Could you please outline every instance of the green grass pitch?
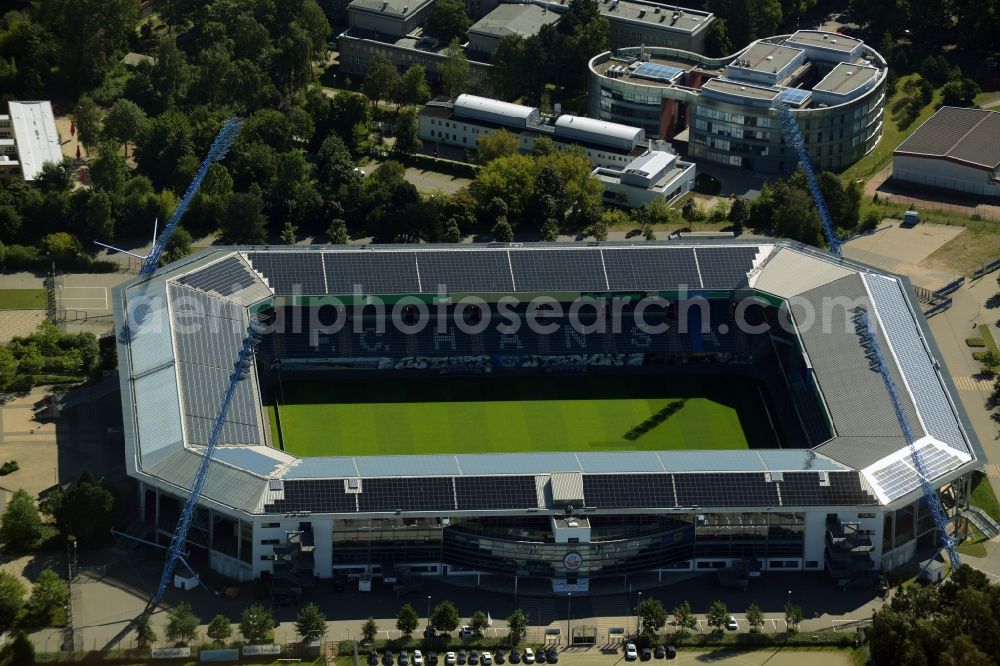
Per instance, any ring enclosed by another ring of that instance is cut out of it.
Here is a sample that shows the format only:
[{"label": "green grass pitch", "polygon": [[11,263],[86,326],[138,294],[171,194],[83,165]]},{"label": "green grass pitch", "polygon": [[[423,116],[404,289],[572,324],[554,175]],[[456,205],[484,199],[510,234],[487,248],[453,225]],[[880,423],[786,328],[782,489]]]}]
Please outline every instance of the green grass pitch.
[{"label": "green grass pitch", "polygon": [[[268,407],[273,441],[297,456],[380,455],[578,451],[614,451],[691,449],[741,449],[776,446],[756,385],[740,378],[665,378],[656,376],[540,375],[515,377],[437,377],[357,379],[353,378],[324,382],[284,380],[282,390],[272,389]],[[284,392],[284,396],[275,419],[275,404]]]}]

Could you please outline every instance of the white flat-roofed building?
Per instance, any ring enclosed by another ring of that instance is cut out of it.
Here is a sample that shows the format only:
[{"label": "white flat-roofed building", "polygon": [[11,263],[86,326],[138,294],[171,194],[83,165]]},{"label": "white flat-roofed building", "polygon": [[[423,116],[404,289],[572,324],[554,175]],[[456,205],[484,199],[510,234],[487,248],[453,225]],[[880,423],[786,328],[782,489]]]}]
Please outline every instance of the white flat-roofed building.
[{"label": "white flat-roofed building", "polygon": [[633,151],[645,138],[644,129],[596,119],[565,114],[558,117],[555,122],[555,133],[557,137],[571,141],[576,140],[593,143],[602,143],[614,146],[627,151]]},{"label": "white flat-roofed building", "polygon": [[871,66],[855,63],[840,63],[817,84],[812,89],[813,104],[823,104],[830,106],[844,103],[862,95],[877,83],[879,76],[879,70]]},{"label": "white flat-roofed building", "polygon": [[696,164],[680,160],[676,154],[659,150],[650,150],[619,169],[598,167],[593,174],[603,183],[605,199],[632,208],[636,208],[656,199],[664,199],[669,203],[695,188]]},{"label": "white flat-roofed building", "polygon": [[560,16],[557,12],[551,11],[544,5],[524,4],[502,4],[471,26],[468,31],[468,51],[488,57],[496,49],[503,37],[511,35],[527,38],[538,33],[542,26],[557,22]]},{"label": "white flat-roofed building", "polygon": [[801,49],[791,48],[768,42],[757,42],[737,57],[726,69],[726,77],[743,80],[765,85],[774,85],[788,78],[805,60],[805,52]]},{"label": "white flat-roofed building", "polygon": [[803,49],[810,60],[834,63],[849,62],[863,56],[864,50],[864,41],[836,33],[813,30],[799,30],[786,40],[785,46]]},{"label": "white flat-roofed building", "polygon": [[8,102],[9,115],[0,115],[0,179],[9,180],[19,175],[27,181],[35,180],[46,162],[61,162],[63,157],[59,135],[55,125],[54,115],[50,101],[38,101],[16,102]]},{"label": "white flat-roofed building", "polygon": [[483,120],[509,126],[523,128],[529,124],[540,120],[540,111],[536,108],[469,94],[460,94],[454,102],[454,112],[457,117]]}]

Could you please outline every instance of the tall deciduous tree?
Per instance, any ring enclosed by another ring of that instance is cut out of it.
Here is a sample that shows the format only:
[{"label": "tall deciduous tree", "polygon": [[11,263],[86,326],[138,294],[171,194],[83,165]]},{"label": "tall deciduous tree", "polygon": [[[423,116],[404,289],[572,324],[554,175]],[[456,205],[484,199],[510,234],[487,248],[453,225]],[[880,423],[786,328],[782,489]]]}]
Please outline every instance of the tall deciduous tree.
[{"label": "tall deciduous tree", "polygon": [[697,619],[691,609],[689,602],[685,600],[678,606],[674,608],[672,612],[673,616],[671,623],[676,629],[677,638],[684,638],[697,627]]},{"label": "tall deciduous tree", "polygon": [[400,88],[401,78],[395,66],[387,58],[377,54],[370,62],[368,72],[362,84],[362,91],[371,102],[373,109],[377,108],[379,101],[392,98],[394,92]]},{"label": "tall deciduous tree", "polygon": [[0,539],[9,547],[16,549],[28,549],[41,537],[41,519],[34,498],[23,489],[19,489],[12,495],[0,520]]},{"label": "tall deciduous tree", "polygon": [[418,627],[419,619],[416,612],[408,602],[402,607],[397,615],[396,622],[396,628],[406,636],[410,636],[414,630]]},{"label": "tall deciduous tree", "polygon": [[436,0],[430,12],[425,25],[425,32],[444,43],[448,43],[455,39],[464,37],[470,25],[470,19],[466,13],[464,3],[460,0]]},{"label": "tall deciduous tree", "polygon": [[507,618],[508,629],[508,633],[512,646],[516,646],[524,636],[527,630],[528,624],[528,620],[527,616],[523,610],[518,608]]},{"label": "tall deciduous tree", "polygon": [[89,96],[85,95],[80,97],[74,110],[74,117],[78,139],[85,147],[90,148],[96,146],[100,138],[102,128],[100,107]]},{"label": "tall deciduous tree", "polygon": [[311,642],[322,638],[327,633],[326,617],[315,603],[309,603],[300,610],[296,616],[295,623],[295,627],[297,632],[302,638],[304,642]]},{"label": "tall deciduous tree", "polygon": [[267,239],[266,219],[263,214],[263,202],[259,196],[255,194],[242,192],[233,194],[228,200],[223,216],[219,223],[219,227],[223,237],[229,242],[237,244],[264,244]]},{"label": "tall deciduous tree", "polygon": [[760,630],[764,623],[764,618],[763,613],[759,606],[755,603],[753,603],[746,609],[746,617],[751,633],[759,633]]},{"label": "tall deciduous tree", "polygon": [[422,143],[419,136],[419,123],[416,111],[412,108],[406,108],[401,111],[397,117],[395,128],[395,142],[394,149],[398,152],[405,155],[412,155],[420,150]]},{"label": "tall deciduous tree", "polygon": [[102,483],[85,472],[80,479],[61,495],[53,511],[53,515],[57,526],[62,534],[75,536],[82,547],[96,546],[107,540],[110,528],[114,521],[114,499],[112,494]]},{"label": "tall deciduous tree", "polygon": [[12,626],[18,612],[24,604],[25,588],[18,578],[4,571],[0,571],[0,626],[8,627]]},{"label": "tall deciduous tree", "polygon": [[129,99],[121,98],[116,101],[108,111],[104,119],[104,134],[108,138],[116,141],[124,146],[126,157],[128,154],[128,142],[134,141],[142,132],[148,120],[147,114],[136,104]]},{"label": "tall deciduous tree", "polygon": [[51,621],[52,616],[55,611],[64,607],[69,599],[69,589],[66,582],[62,580],[58,574],[50,568],[46,568],[39,575],[33,584],[31,594],[27,604],[28,611],[34,620],[43,626],[47,626]]},{"label": "tall deciduous tree", "polygon": [[712,628],[713,633],[719,633],[723,631],[728,621],[730,616],[728,609],[725,603],[721,601],[714,601],[706,615],[707,625]]},{"label": "tall deciduous tree", "polygon": [[478,163],[484,165],[500,157],[518,154],[520,145],[518,138],[506,129],[501,128],[481,135],[477,138],[476,145],[477,149],[476,158]]},{"label": "tall deciduous tree", "polygon": [[262,604],[254,603],[243,611],[240,624],[240,630],[245,640],[251,644],[263,644],[269,639],[270,635],[276,624],[270,610]]},{"label": "tall deciduous tree", "polygon": [[363,625],[361,630],[363,641],[370,643],[374,641],[378,631],[378,626],[373,617],[369,617]]},{"label": "tall deciduous tree", "polygon": [[403,105],[416,105],[423,104],[430,96],[430,89],[427,81],[425,67],[419,64],[413,64],[403,74],[395,99],[397,104],[397,113]]},{"label": "tall deciduous tree", "polygon": [[641,632],[644,636],[653,637],[665,624],[667,619],[667,615],[659,599],[647,598],[638,605],[636,613],[641,627]]},{"label": "tall deciduous tree", "polygon": [[466,91],[469,83],[470,72],[469,63],[460,43],[454,38],[444,52],[444,60],[438,64],[438,75],[445,94],[449,99],[454,99],[460,94]]},{"label": "tall deciduous tree", "polygon": [[487,614],[480,610],[476,610],[471,616],[469,626],[476,638],[481,638],[488,626],[488,618]]},{"label": "tall deciduous tree", "polygon": [[223,644],[232,634],[232,627],[230,621],[226,616],[220,614],[215,616],[209,624],[206,630],[206,635],[218,644]]},{"label": "tall deciduous tree", "polygon": [[168,640],[186,644],[197,639],[197,632],[200,621],[198,617],[194,614],[190,605],[188,602],[181,602],[178,606],[169,613],[167,623],[164,630]]},{"label": "tall deciduous tree", "polygon": [[455,630],[458,626],[460,618],[458,611],[454,604],[449,601],[443,601],[434,607],[432,611],[430,621],[435,630],[442,632],[450,632]]}]

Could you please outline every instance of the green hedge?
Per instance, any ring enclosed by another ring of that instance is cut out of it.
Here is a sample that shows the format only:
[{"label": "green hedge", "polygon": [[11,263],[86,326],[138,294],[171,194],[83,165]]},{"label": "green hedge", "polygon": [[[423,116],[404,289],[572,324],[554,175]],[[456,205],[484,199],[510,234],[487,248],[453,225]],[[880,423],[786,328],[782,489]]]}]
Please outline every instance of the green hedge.
[{"label": "green hedge", "polygon": [[965,342],[968,347],[978,348],[982,348],[986,347],[985,342],[982,338],[966,338]]}]

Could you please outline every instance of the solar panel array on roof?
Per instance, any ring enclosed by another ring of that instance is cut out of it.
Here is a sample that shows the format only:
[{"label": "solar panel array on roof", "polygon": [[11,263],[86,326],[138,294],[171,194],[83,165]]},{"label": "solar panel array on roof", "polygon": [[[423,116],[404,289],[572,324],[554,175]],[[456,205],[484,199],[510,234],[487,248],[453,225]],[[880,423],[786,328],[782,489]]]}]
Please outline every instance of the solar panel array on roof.
[{"label": "solar panel array on roof", "polygon": [[758,247],[702,247],[694,249],[704,289],[732,289],[747,286],[747,276],[753,267],[753,261],[758,251]]},{"label": "solar panel array on roof", "polygon": [[518,291],[604,291],[608,289],[599,252],[570,250],[520,251],[513,250],[509,252],[514,275],[515,286]]},{"label": "solar panel array on roof", "polygon": [[250,252],[247,257],[254,269],[266,277],[271,288],[278,294],[328,294],[324,277],[322,254],[317,252]]},{"label": "solar panel array on roof", "polygon": [[676,67],[658,64],[650,62],[644,62],[639,65],[633,70],[632,75],[638,77],[660,81],[672,81],[685,71]]},{"label": "solar panel array on roof", "polygon": [[[265,505],[264,510],[269,513],[286,513],[306,511],[320,513],[345,513],[357,511],[357,495],[345,493],[344,486],[344,479],[326,479],[322,480],[286,480],[284,484],[284,498]],[[367,489],[367,479],[365,483]]]},{"label": "solar panel array on roof", "polygon": [[481,509],[485,510],[525,509],[538,507],[538,498],[534,476],[512,476],[501,475],[492,477],[456,477],[455,486],[458,509],[463,510]]},{"label": "solar panel array on roof", "polygon": [[879,504],[878,499],[862,485],[861,476],[857,471],[848,472],[828,472],[828,485],[820,485],[821,474],[813,472],[785,472],[780,483],[782,506],[808,506],[827,505],[842,506]]},{"label": "solar panel array on roof", "polygon": [[418,293],[422,291],[416,264],[416,253],[400,251],[378,252],[367,251],[363,252],[332,252],[323,254],[327,284],[327,293],[336,294],[350,294],[357,290],[365,294],[381,294]]},{"label": "solar panel array on roof", "polygon": [[449,511],[455,509],[455,498],[453,482],[448,476],[434,478],[373,478],[364,480],[362,493],[358,494],[359,512],[422,511]]},{"label": "solar panel array on roof", "polygon": [[485,251],[439,252],[419,252],[417,258],[422,286],[425,292],[438,292],[438,285],[443,285],[445,293],[480,292],[489,292],[504,293],[513,291],[514,287],[510,264],[506,253]]},{"label": "solar panel array on roof", "polygon": [[778,96],[777,100],[788,103],[790,105],[795,106],[799,106],[811,97],[812,92],[808,90],[789,88],[785,88]]},{"label": "solar panel array on roof", "polygon": [[195,272],[179,278],[177,282],[193,288],[208,292],[213,292],[223,296],[231,295],[257,283],[258,278],[247,268],[245,263],[237,256],[230,256],[222,260],[201,268]]},{"label": "solar panel array on roof", "polygon": [[586,506],[593,506],[599,509],[616,508],[664,508],[677,506],[671,475],[661,474],[615,475],[593,474],[584,474],[583,479]]},{"label": "solar panel array on roof", "polygon": [[693,250],[689,248],[662,248],[643,250],[623,250],[608,248],[602,251],[610,289],[622,291],[631,290],[653,290],[685,286],[689,288],[700,288],[701,284],[696,269]]},{"label": "solar panel array on roof", "polygon": [[763,473],[683,473],[673,475],[679,506],[780,506],[777,490],[774,483],[766,481]]}]

